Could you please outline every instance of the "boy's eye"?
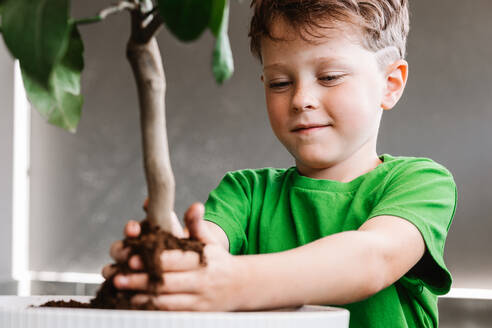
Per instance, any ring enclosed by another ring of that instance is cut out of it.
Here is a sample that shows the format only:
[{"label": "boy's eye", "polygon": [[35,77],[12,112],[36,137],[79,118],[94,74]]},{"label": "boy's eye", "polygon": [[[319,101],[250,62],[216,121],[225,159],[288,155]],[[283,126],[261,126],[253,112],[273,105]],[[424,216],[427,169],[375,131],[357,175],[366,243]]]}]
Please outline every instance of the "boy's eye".
[{"label": "boy's eye", "polygon": [[320,80],[329,82],[337,80],[343,76],[341,75],[331,75],[327,76],[324,76],[319,78]]},{"label": "boy's eye", "polygon": [[[293,83],[290,81],[280,81],[278,82],[270,82],[268,85],[270,89],[274,89],[279,90],[287,87]],[[328,75],[320,77],[318,79],[325,82],[334,82],[345,76],[342,74],[339,75]]]},{"label": "boy's eye", "polygon": [[273,89],[277,89],[288,86],[291,82],[285,81],[283,82],[275,82],[269,83],[269,88]]}]

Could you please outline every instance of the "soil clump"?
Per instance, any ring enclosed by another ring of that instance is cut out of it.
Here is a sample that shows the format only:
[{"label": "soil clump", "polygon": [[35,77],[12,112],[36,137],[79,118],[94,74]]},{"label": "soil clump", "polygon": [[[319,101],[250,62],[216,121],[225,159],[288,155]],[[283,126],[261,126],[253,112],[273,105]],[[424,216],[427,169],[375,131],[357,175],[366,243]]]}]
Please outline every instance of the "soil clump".
[{"label": "soil clump", "polygon": [[[161,228],[146,219],[140,222],[141,230],[141,234],[135,238],[126,238],[123,240],[124,246],[130,248],[130,257],[133,255],[139,255],[144,265],[144,272],[149,275],[149,288],[146,292],[152,294],[157,295],[157,286],[164,283],[163,278],[164,271],[161,266],[160,255],[164,250],[172,250],[177,249],[185,251],[194,251],[198,253],[200,257],[200,264],[206,265],[203,253],[204,244],[195,240],[178,238],[171,234],[160,229]],[[113,283],[113,278],[119,273],[127,274],[135,271],[129,268],[128,263],[116,263],[111,265],[117,268],[116,273],[104,281],[97,293],[90,303],[82,303],[74,300],[66,301],[50,301],[38,306],[42,307],[92,308],[99,309],[118,309],[151,310],[158,310],[151,300],[143,305],[135,305],[131,303],[131,298],[136,294],[142,292],[120,290],[115,287]]]}]

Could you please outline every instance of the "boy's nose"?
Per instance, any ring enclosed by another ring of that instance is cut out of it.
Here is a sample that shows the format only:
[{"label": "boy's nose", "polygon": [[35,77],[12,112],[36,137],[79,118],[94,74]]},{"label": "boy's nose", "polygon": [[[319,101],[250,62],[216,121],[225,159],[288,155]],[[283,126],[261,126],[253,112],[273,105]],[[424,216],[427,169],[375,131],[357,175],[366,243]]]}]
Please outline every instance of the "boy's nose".
[{"label": "boy's nose", "polygon": [[293,94],[292,103],[292,108],[295,113],[299,112],[311,110],[314,110],[318,108],[318,102],[316,98],[304,88],[303,89],[299,88],[297,88],[294,95]]}]

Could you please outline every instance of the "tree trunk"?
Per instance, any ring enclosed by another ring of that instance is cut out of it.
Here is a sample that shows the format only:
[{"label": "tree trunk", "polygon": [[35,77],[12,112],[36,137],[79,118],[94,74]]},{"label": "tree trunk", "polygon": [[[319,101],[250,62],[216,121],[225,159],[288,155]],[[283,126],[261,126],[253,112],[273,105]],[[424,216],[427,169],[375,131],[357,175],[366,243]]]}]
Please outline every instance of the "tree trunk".
[{"label": "tree trunk", "polygon": [[164,71],[161,57],[157,42],[154,36],[147,33],[146,29],[142,27],[142,15],[137,11],[131,12],[132,20],[132,31],[130,39],[127,45],[127,57],[132,67],[137,86],[140,110],[140,116],[145,174],[147,183],[149,200],[147,212],[148,219],[159,225],[163,230],[171,232],[171,214],[174,208],[175,188],[175,182],[169,156],[165,115],[165,97],[166,85]]}]

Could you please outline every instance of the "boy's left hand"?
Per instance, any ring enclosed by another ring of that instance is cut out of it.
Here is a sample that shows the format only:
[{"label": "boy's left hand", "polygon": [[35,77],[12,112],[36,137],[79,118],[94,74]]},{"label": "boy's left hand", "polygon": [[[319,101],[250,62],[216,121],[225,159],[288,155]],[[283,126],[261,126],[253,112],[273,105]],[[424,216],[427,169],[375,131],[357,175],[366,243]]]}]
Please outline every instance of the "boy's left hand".
[{"label": "boy's left hand", "polygon": [[[242,286],[240,277],[245,272],[240,269],[239,259],[231,255],[219,243],[208,229],[203,219],[204,209],[202,203],[194,203],[185,214],[185,223],[191,237],[205,243],[204,252],[206,265],[200,264],[199,255],[191,251],[171,250],[162,252],[161,257],[162,266],[164,271],[163,278],[164,283],[158,287],[159,296],[144,294],[148,287],[148,276],[144,273],[137,273],[125,275],[119,274],[113,279],[116,288],[139,291],[143,293],[135,295],[132,301],[138,304],[146,303],[149,299],[161,310],[178,311],[231,311],[239,309],[240,291]],[[134,256],[128,261],[132,269],[142,270],[142,263],[138,257]]]}]

